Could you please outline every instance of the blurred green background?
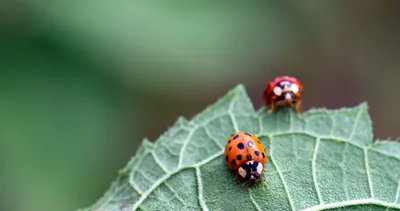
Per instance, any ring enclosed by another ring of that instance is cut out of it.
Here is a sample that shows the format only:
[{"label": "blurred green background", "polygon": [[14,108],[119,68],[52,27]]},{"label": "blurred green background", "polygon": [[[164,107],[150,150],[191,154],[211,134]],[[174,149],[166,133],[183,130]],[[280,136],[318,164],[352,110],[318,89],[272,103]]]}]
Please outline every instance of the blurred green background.
[{"label": "blurred green background", "polygon": [[395,87],[400,78],[400,26],[400,1],[393,0],[381,1],[316,1],[246,1],[151,1],[61,0],[57,1],[1,0],[0,8],[0,210],[59,211],[74,210],[92,205],[106,190],[134,153],[144,137],[154,140],[168,128],[181,115],[189,119],[239,83],[244,84],[257,109],[264,104],[260,95],[268,81],[281,74],[294,75],[305,85],[304,110],[314,107],[337,108],[356,105],[364,101],[368,102],[374,125],[375,138],[382,139],[399,136],[400,99]]}]

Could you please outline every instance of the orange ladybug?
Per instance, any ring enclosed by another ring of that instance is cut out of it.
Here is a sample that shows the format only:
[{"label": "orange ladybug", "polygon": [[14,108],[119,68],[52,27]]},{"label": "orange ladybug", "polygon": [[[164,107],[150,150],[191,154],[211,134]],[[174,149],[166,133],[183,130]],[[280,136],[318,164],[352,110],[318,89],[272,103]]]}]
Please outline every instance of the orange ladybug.
[{"label": "orange ladybug", "polygon": [[263,97],[265,102],[267,106],[270,106],[270,109],[266,113],[269,114],[276,110],[276,107],[280,106],[284,106],[288,105],[295,109],[299,113],[301,106],[301,96],[303,91],[303,87],[299,80],[293,77],[285,76],[278,76],[273,81],[268,84],[264,91]]},{"label": "orange ladybug", "polygon": [[235,171],[238,177],[237,181],[239,184],[240,179],[244,179],[249,187],[252,182],[259,182],[264,181],[260,178],[263,171],[264,165],[267,160],[267,154],[263,145],[257,137],[252,134],[245,132],[236,132],[227,141],[225,150],[224,157],[226,164],[230,170]]}]

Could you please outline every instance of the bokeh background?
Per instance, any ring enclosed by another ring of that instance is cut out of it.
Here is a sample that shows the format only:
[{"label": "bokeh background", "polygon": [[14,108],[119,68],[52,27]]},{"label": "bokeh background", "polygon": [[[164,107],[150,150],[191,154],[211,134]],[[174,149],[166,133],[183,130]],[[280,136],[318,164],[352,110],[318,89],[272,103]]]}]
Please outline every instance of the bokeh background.
[{"label": "bokeh background", "polygon": [[154,140],[171,126],[179,116],[191,118],[239,83],[244,84],[257,109],[263,105],[261,94],[267,82],[277,75],[288,74],[299,78],[305,87],[304,110],[314,107],[338,108],[357,105],[364,101],[368,101],[376,140],[399,136],[400,100],[397,87],[400,77],[400,12],[400,0],[325,1],[241,1],[151,1],[71,0],[45,1],[23,0],[1,0],[0,5],[0,211],[66,211],[89,206],[100,197],[134,153],[144,137]]}]

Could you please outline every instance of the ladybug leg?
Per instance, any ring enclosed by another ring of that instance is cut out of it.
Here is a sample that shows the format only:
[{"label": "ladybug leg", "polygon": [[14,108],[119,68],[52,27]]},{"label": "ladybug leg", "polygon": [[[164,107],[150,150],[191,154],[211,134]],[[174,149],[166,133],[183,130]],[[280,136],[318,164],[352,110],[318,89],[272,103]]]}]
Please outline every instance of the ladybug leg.
[{"label": "ladybug leg", "polygon": [[240,184],[241,182],[240,177],[237,171],[236,176],[236,180],[237,184]]},{"label": "ladybug leg", "polygon": [[289,107],[296,110],[296,100],[293,101],[289,103],[291,104],[288,104],[291,106]]},{"label": "ladybug leg", "polygon": [[275,112],[275,107],[273,103],[271,106],[271,107],[267,112],[268,115],[272,113],[274,110]]},{"label": "ladybug leg", "polygon": [[299,99],[295,101],[295,110],[299,113],[301,113],[302,102],[301,99]]},{"label": "ladybug leg", "polygon": [[248,182],[247,185],[248,189],[251,185],[251,182]]},{"label": "ladybug leg", "polygon": [[252,186],[251,185],[251,181],[249,180],[247,181],[242,184],[243,186],[246,185],[248,187]]},{"label": "ladybug leg", "polygon": [[275,96],[273,96],[271,101],[272,101],[270,108],[267,112],[267,114],[270,114],[276,110],[276,105],[275,101],[277,97]]},{"label": "ladybug leg", "polygon": [[242,181],[237,177],[233,179],[234,182],[235,180],[237,184],[238,184]]}]

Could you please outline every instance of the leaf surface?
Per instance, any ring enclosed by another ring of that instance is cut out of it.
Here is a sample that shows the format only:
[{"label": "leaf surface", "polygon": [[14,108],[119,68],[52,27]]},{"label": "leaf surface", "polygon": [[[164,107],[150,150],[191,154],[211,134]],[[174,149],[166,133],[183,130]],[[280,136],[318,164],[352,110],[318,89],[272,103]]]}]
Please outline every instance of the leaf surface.
[{"label": "leaf surface", "polygon": [[[373,143],[372,126],[368,112],[367,105],[363,103],[353,108],[345,108],[337,110],[313,109],[300,115],[289,109],[283,109],[271,115],[265,115],[265,108],[255,111],[242,85],[239,85],[214,104],[196,116],[189,122],[182,118],[153,144],[145,139],[136,154],[120,173],[117,179],[103,197],[94,204],[89,210],[103,211],[132,210],[400,210],[400,143],[385,141]],[[235,182],[235,175],[228,171],[223,158],[224,147],[228,137],[236,131],[246,131],[257,135],[267,148],[269,158],[265,167],[264,177],[265,182],[248,188]]]}]

